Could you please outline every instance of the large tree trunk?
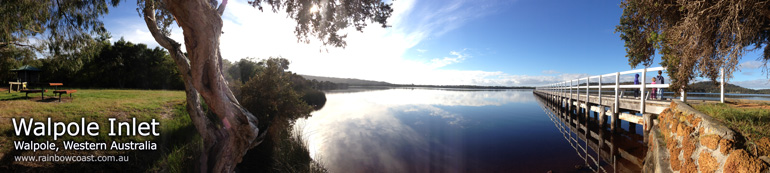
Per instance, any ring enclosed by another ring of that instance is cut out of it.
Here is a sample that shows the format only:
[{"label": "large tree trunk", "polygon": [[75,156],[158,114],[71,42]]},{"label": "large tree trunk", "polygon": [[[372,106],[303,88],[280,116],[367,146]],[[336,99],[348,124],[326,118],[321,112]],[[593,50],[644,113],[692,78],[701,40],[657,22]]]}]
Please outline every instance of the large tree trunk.
[{"label": "large tree trunk", "polygon": [[[258,122],[256,118],[241,106],[228,87],[221,70],[221,55],[219,51],[219,41],[222,25],[221,15],[227,1],[218,9],[205,0],[186,1],[180,0],[166,0],[166,6],[183,30],[188,57],[180,51],[180,44],[160,32],[155,20],[155,13],[153,3],[145,2],[144,17],[147,25],[156,41],[167,50],[175,61],[184,79],[187,99],[187,108],[191,118],[205,144],[201,152],[199,168],[201,172],[232,172],[235,167],[241,160],[246,151],[261,143],[264,138],[264,132],[260,135],[257,126]],[[202,110],[199,95],[203,97],[209,109],[217,118],[209,118]]]}]

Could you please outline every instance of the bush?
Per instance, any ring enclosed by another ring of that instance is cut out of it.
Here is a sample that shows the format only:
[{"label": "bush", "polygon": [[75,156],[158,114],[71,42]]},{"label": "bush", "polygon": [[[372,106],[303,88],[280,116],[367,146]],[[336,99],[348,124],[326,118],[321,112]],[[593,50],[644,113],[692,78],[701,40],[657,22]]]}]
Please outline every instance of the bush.
[{"label": "bush", "polygon": [[317,90],[311,90],[305,90],[305,92],[303,96],[302,95],[302,100],[309,105],[310,105],[316,110],[318,110],[324,106],[326,101],[325,93],[322,92]]},{"label": "bush", "polygon": [[266,61],[266,65],[265,69],[260,71],[240,88],[240,101],[245,108],[259,119],[259,128],[264,129],[275,121],[281,121],[286,122],[294,120],[298,118],[308,117],[313,108],[303,101],[302,101],[299,93],[291,88],[291,82],[280,64],[280,61],[276,58],[271,58]]}]

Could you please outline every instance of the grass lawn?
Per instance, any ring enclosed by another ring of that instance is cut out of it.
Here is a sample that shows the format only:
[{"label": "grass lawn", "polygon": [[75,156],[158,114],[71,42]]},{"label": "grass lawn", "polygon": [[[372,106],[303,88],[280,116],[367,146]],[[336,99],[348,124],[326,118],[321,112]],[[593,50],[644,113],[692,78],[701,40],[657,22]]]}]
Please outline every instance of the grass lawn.
[{"label": "grass lawn", "polygon": [[[63,102],[59,102],[50,91],[45,95],[46,99],[40,100],[40,93],[30,94],[30,98],[25,98],[24,93],[3,91],[0,95],[0,172],[11,171],[39,170],[50,171],[73,170],[84,171],[92,170],[101,172],[107,170],[121,171],[136,170],[187,172],[194,157],[191,153],[198,150],[200,141],[185,109],[184,103],[185,91],[143,90],[83,89],[78,89],[71,100],[67,95],[62,97]],[[73,136],[65,135],[54,141],[52,136],[16,136],[13,127],[11,118],[33,118],[37,121],[44,121],[49,117],[55,122],[80,122],[80,118],[85,118],[87,122],[99,122],[100,131],[99,136]],[[148,140],[157,143],[157,151],[65,151],[62,142],[69,140],[80,142],[84,141],[95,142],[105,142],[109,146],[113,141],[122,142],[134,141],[141,142]],[[54,155],[126,155],[130,158],[129,162],[110,162],[106,163],[88,162],[15,162],[13,156],[26,155]],[[138,122],[148,122],[154,119],[160,123],[159,136],[108,136],[110,124],[107,118],[115,118],[119,121],[130,121],[134,116]],[[15,151],[13,141],[30,141],[43,142],[48,141],[55,142],[60,151]]]},{"label": "grass lawn", "polygon": [[693,107],[699,111],[709,115],[726,124],[730,128],[742,134],[746,139],[747,150],[756,150],[756,147],[768,147],[764,142],[760,142],[761,139],[770,137],[770,103],[742,103],[734,104],[712,103],[704,103],[700,104],[694,104]]}]

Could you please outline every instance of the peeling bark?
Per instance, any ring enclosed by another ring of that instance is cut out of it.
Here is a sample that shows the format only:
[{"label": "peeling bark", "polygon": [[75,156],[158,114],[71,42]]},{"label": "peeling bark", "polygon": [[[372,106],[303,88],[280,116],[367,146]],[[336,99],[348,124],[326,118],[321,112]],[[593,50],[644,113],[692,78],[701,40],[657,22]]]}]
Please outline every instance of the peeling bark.
[{"label": "peeling bark", "polygon": [[[180,48],[180,44],[162,33],[156,24],[153,3],[147,2],[144,8],[144,19],[155,40],[162,46],[167,49],[177,65],[184,80],[187,99],[187,109],[194,124],[204,142],[204,146],[201,151],[199,168],[201,172],[232,172],[235,167],[241,160],[246,151],[261,143],[266,133],[259,134],[258,119],[241,106],[228,87],[221,69],[221,55],[219,47],[219,41],[222,25],[221,15],[226,5],[226,1],[217,9],[207,1],[203,0],[190,1],[174,0],[166,0],[167,7],[183,30],[186,48],[189,56],[185,56]],[[204,100],[210,109],[219,121],[212,121],[202,110],[199,94]]]}]

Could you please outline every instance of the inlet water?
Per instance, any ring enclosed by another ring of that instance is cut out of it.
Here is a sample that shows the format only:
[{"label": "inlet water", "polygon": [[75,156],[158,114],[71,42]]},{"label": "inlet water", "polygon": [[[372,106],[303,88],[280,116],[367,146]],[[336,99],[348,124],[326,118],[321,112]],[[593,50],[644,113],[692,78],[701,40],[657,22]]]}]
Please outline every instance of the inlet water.
[{"label": "inlet water", "polygon": [[641,166],[638,161],[646,151],[642,141],[641,127],[630,127],[627,122],[621,122],[623,130],[614,133],[598,127],[594,119],[579,116],[559,110],[532,93],[532,90],[466,90],[396,88],[377,90],[341,90],[327,93],[327,103],[321,110],[314,112],[311,118],[298,120],[294,127],[303,137],[309,148],[312,157],[332,172],[548,172],[637,172]]}]

